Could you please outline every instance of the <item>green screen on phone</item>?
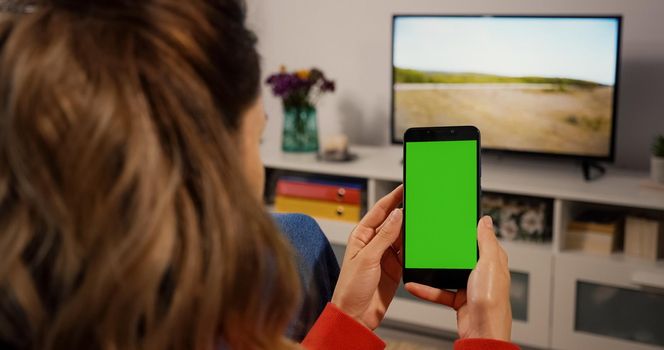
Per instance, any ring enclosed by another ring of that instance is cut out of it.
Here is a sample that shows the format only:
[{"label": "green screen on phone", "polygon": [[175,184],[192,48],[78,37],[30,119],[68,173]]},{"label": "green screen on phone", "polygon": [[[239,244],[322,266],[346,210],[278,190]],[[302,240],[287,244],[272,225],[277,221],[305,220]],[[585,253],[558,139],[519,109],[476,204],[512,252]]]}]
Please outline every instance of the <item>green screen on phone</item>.
[{"label": "green screen on phone", "polygon": [[477,218],[477,140],[463,140],[459,141],[406,142],[406,189],[405,200],[406,206],[405,227],[405,268],[436,269],[474,269],[477,259],[476,230]]}]

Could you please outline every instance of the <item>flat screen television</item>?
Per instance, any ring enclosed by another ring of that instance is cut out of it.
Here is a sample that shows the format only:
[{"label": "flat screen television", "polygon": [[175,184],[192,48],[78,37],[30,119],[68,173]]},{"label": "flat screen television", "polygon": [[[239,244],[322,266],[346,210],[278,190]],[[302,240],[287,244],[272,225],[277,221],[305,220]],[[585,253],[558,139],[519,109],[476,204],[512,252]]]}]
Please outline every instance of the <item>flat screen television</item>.
[{"label": "flat screen television", "polygon": [[394,15],[392,30],[392,86],[391,131],[393,143],[401,143],[403,131],[414,126],[476,125],[481,131],[483,148],[511,152],[565,156],[592,160],[613,161],[614,155],[622,17],[617,16],[466,16]]}]

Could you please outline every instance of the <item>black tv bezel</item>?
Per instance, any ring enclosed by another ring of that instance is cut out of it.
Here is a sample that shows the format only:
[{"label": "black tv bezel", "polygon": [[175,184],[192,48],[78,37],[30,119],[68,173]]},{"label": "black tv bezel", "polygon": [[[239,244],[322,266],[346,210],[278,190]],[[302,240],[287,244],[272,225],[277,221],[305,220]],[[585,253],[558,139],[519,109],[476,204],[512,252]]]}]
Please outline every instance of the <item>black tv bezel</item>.
[{"label": "black tv bezel", "polygon": [[[616,134],[618,118],[618,105],[620,86],[620,79],[622,56],[622,43],[623,15],[568,15],[564,14],[552,15],[544,15],[540,14],[530,15],[484,14],[393,14],[391,24],[390,67],[391,84],[390,89],[390,139],[392,144],[397,145],[403,144],[403,140],[398,140],[395,136],[395,129],[394,68],[394,46],[395,22],[397,18],[417,17],[468,18],[480,18],[484,17],[499,18],[559,18],[616,19],[618,22],[618,29],[615,78],[612,117],[611,121],[612,125],[609,153],[607,156],[596,156],[580,154],[570,154],[562,153],[522,151],[510,149],[482,147],[482,151],[495,152],[495,153],[537,156],[564,159],[570,159],[588,161],[614,162],[616,150]],[[422,125],[414,125],[411,127],[418,127]]]}]

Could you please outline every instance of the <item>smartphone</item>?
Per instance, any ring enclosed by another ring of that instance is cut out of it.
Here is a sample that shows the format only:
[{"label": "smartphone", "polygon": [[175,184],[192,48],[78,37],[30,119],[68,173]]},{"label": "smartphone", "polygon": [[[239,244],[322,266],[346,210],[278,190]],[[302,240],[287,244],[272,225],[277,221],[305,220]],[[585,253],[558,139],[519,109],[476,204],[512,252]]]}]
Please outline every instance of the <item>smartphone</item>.
[{"label": "smartphone", "polygon": [[457,289],[466,288],[469,275],[479,259],[479,251],[477,241],[477,223],[480,218],[481,172],[480,147],[480,132],[475,126],[450,126],[442,127],[410,128],[405,132],[403,155],[404,170],[403,277],[404,283],[415,282],[443,289]]}]

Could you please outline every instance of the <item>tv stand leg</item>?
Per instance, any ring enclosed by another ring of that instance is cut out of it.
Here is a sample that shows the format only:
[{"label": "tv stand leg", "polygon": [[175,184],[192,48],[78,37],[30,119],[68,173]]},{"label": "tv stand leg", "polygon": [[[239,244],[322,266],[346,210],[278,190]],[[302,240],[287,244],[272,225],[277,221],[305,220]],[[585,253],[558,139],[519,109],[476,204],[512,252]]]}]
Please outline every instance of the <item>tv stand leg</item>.
[{"label": "tv stand leg", "polygon": [[[582,166],[583,174],[585,181],[590,181],[598,179],[603,176],[606,172],[606,170],[603,166],[596,162],[588,160],[582,160]],[[592,174],[593,169],[596,170],[596,174]]]}]

